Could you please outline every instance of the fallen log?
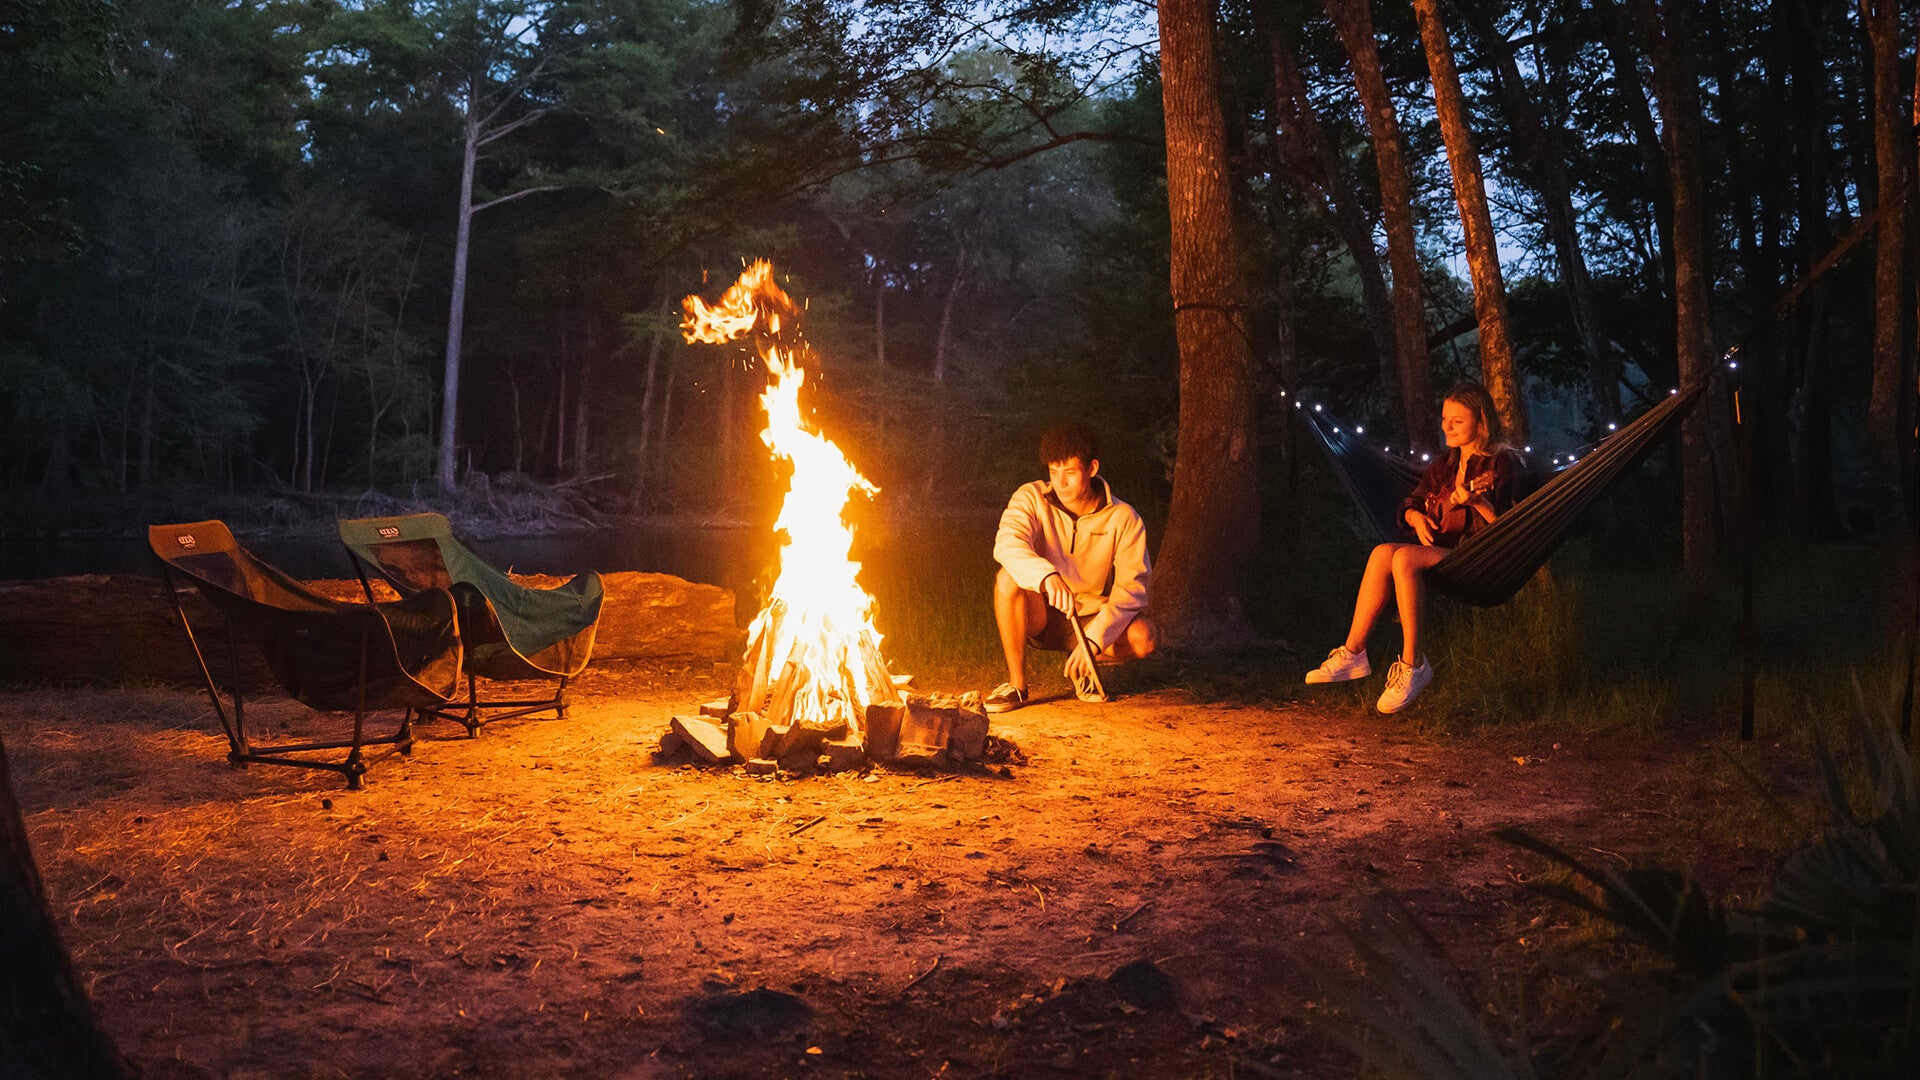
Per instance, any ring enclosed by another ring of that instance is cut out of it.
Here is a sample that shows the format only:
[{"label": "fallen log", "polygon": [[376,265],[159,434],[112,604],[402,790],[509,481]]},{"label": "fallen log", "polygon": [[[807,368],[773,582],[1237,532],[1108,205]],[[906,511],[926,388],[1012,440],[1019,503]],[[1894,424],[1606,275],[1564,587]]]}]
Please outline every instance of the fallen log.
[{"label": "fallen log", "polygon": [[[137,575],[87,575],[29,581],[0,582],[0,685],[76,685],[138,683],[198,684],[201,676],[160,578]],[[602,575],[606,597],[594,651],[594,660],[722,661],[734,659],[742,635],[734,622],[734,600],[730,590],[656,573],[618,572]],[[227,645],[219,617],[190,588],[180,597],[194,626],[217,677],[227,670]],[[316,592],[355,603],[365,598],[360,582],[352,579],[309,582]],[[249,686],[269,686],[274,679],[251,647],[241,649],[243,671]],[[565,578],[514,574],[515,580],[536,587],[552,587]],[[385,600],[393,595],[384,582],[377,582],[376,596]]]}]

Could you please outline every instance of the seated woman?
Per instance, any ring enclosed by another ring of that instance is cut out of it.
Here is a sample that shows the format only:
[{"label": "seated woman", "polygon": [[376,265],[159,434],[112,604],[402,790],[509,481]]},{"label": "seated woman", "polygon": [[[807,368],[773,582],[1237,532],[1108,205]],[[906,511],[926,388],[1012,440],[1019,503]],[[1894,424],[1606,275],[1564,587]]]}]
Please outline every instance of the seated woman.
[{"label": "seated woman", "polygon": [[1418,543],[1385,543],[1374,547],[1362,579],[1350,630],[1344,644],[1332,650],[1324,664],[1305,675],[1306,684],[1345,682],[1371,675],[1365,641],[1391,593],[1397,604],[1403,638],[1402,653],[1389,669],[1386,689],[1377,702],[1380,713],[1393,713],[1405,707],[1432,681],[1433,671],[1419,650],[1425,569],[1440,561],[1460,541],[1513,505],[1523,470],[1520,456],[1504,442],[1502,425],[1488,392],[1477,383],[1463,382],[1448,392],[1441,411],[1441,425],[1448,452],[1432,462],[1402,506],[1401,521]]}]

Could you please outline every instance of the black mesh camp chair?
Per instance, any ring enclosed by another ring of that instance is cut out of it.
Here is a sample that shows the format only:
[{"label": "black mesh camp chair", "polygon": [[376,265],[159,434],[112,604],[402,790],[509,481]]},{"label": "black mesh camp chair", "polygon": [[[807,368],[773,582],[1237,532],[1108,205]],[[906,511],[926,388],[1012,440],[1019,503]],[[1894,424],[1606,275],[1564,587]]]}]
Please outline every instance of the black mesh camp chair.
[{"label": "black mesh camp chair", "polygon": [[[426,590],[403,600],[373,605],[335,601],[320,595],[246,551],[219,520],[149,527],[149,540],[230,746],[229,760],[240,765],[255,762],[329,770],[345,775],[349,788],[358,789],[367,770],[363,747],[392,744],[401,754],[411,752],[413,713],[431,713],[457,696],[463,657],[455,601],[446,589]],[[315,710],[353,712],[350,739],[261,745],[251,739],[245,725],[245,691],[238,647],[242,637],[257,645],[275,677],[292,697]],[[175,571],[185,577],[225,619],[231,716],[181,601]],[[402,708],[402,717],[394,734],[368,738],[364,729],[369,709]],[[349,752],[340,761],[311,756],[344,749]]]},{"label": "black mesh camp chair", "polygon": [[[440,713],[465,723],[471,736],[482,722],[482,710],[490,710],[486,722],[551,710],[562,720],[566,717],[568,680],[582,672],[590,661],[603,600],[601,575],[589,570],[552,589],[528,588],[481,559],[453,537],[448,520],[437,512],[339,521],[339,530],[370,600],[374,596],[365,570],[370,567],[404,596],[432,588],[450,588],[458,606],[467,652],[468,699],[465,711]],[[553,697],[534,700],[479,700],[475,676],[504,681],[558,679]]]}]

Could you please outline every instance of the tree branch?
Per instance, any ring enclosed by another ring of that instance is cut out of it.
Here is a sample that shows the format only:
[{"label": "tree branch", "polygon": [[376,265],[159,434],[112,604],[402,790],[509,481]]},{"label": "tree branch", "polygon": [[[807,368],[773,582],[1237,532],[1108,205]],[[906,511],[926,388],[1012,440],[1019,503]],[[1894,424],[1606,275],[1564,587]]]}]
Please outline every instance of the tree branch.
[{"label": "tree branch", "polygon": [[481,211],[533,194],[561,190],[565,185],[544,185],[525,189],[475,205],[470,209],[470,214],[477,214]]},{"label": "tree branch", "polygon": [[1078,141],[1114,142],[1118,143],[1133,142],[1145,144],[1149,141],[1132,136],[1090,131],[1079,131],[1055,135],[1052,139],[1021,150],[1009,156],[986,161],[975,167],[975,172],[980,173],[1009,166],[1028,157]]},{"label": "tree branch", "polygon": [[488,132],[475,140],[475,147],[481,147],[539,119],[553,111],[551,108],[540,108]]}]

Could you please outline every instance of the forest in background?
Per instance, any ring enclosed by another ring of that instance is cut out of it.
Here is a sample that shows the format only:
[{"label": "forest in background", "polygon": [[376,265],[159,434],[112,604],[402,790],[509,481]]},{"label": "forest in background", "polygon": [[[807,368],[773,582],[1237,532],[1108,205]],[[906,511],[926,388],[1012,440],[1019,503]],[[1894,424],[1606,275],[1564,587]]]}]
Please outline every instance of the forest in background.
[{"label": "forest in background", "polygon": [[[0,488],[61,499],[174,486],[226,492],[376,489],[421,495],[479,473],[574,485],[606,512],[754,515],[775,478],[755,434],[760,376],[737,351],[682,345],[674,328],[682,295],[722,288],[746,257],[771,257],[807,310],[824,425],[902,509],[990,506],[1028,475],[1032,433],[1056,415],[1083,415],[1108,434],[1107,466],[1157,523],[1173,502],[1183,360],[1170,299],[1169,139],[1160,60],[1170,25],[1210,44],[1230,226],[1236,334],[1249,359],[1250,434],[1267,529],[1286,534],[1304,513],[1282,388],[1304,389],[1398,445],[1431,447],[1436,394],[1458,377],[1484,377],[1510,419],[1554,451],[1583,445],[1741,344],[1744,415],[1754,421],[1752,508],[1777,534],[1829,538],[1899,522],[1912,488],[1912,275],[1903,202],[1913,167],[1913,16],[1872,0],[1733,3],[1680,0],[1165,3],[726,0],[14,1],[0,23],[0,411]],[[1710,534],[1739,515],[1727,410],[1707,409],[1666,481],[1687,475],[1689,531]],[[446,368],[460,372],[449,431]]]}]

